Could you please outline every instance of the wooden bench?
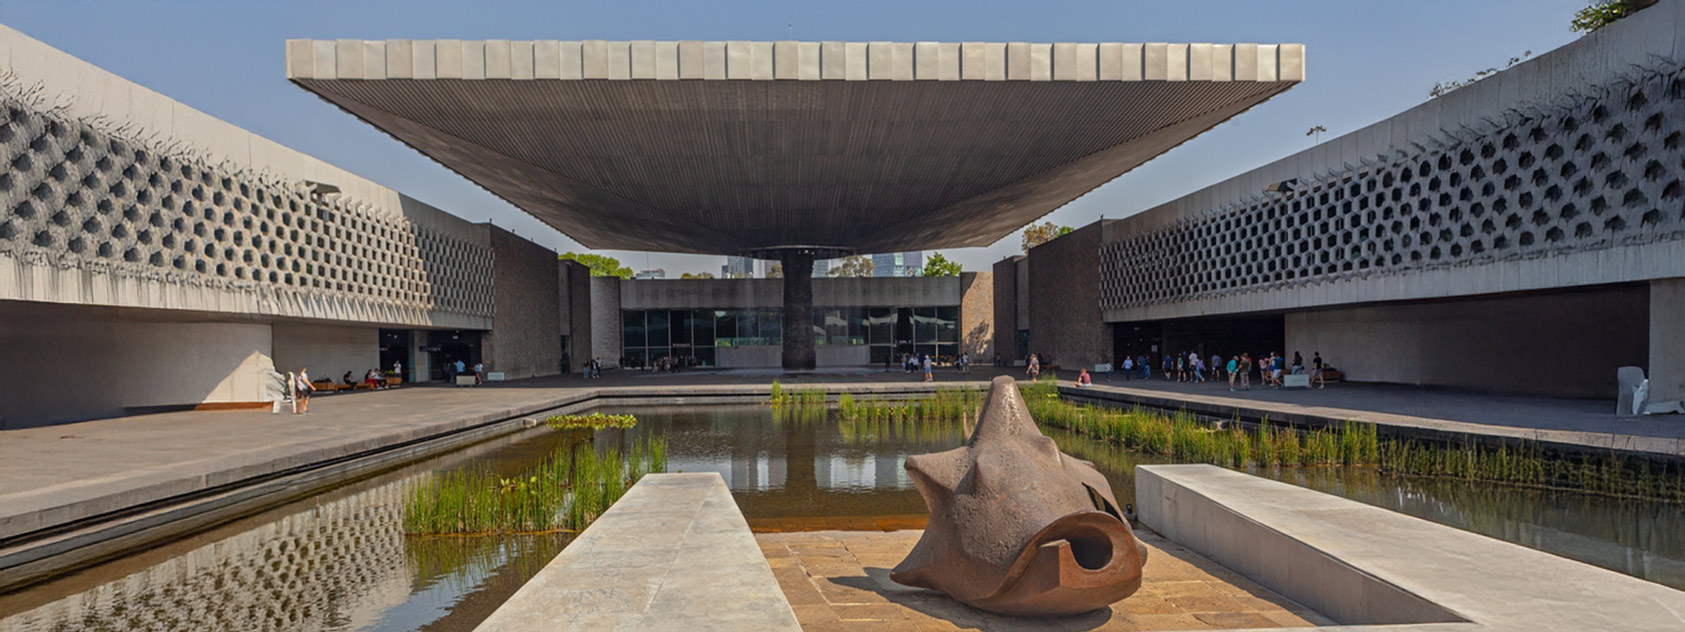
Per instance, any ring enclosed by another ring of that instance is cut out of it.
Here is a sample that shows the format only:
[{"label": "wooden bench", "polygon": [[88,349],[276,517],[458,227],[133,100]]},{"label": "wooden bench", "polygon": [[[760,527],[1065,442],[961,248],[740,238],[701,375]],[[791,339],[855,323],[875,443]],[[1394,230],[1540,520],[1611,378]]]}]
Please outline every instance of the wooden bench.
[{"label": "wooden bench", "polygon": [[351,388],[351,386],[341,385],[331,380],[318,380],[311,383],[317,393],[336,393],[341,390],[345,390]]},{"label": "wooden bench", "polygon": [[391,388],[400,386],[402,383],[402,378],[396,377],[384,377],[386,387]]}]

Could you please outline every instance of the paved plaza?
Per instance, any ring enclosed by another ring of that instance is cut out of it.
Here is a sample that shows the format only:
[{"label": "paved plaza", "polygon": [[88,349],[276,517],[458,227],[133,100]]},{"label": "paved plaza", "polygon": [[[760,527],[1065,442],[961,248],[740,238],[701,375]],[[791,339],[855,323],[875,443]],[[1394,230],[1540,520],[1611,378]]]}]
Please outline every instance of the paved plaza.
[{"label": "paved plaza", "polygon": [[922,532],[914,529],[887,532],[831,531],[756,535],[758,543],[805,631],[880,630],[886,631],[995,630],[1069,631],[1080,630],[1189,630],[1331,626],[1334,622],[1174,543],[1144,531],[1136,533],[1149,549],[1141,591],[1105,610],[1067,618],[1030,619],[1001,616],[973,609],[936,592],[894,584],[888,577],[891,568],[907,554]]}]

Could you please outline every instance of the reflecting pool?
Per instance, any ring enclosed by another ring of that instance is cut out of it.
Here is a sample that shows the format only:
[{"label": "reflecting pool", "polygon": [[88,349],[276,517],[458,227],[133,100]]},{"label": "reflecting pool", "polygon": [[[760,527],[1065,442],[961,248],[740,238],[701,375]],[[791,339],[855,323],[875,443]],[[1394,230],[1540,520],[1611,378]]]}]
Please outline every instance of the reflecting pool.
[{"label": "reflecting pool", "polygon": [[[402,521],[405,486],[439,472],[473,467],[510,475],[557,451],[567,438],[541,427],[388,471],[45,584],[0,596],[0,632],[63,630],[471,630],[571,541],[567,533],[535,536],[418,537],[403,535]],[[667,438],[669,471],[719,472],[754,529],[761,531],[921,528],[926,510],[903,466],[907,456],[957,447],[966,435],[964,422],[845,421],[832,410],[741,405],[604,409],[638,414],[636,428],[597,432],[595,446],[621,448],[652,434]],[[1572,493],[1523,490],[1462,482],[1380,476],[1373,468],[1268,468],[1255,473],[1569,557],[1685,590],[1685,507]],[[1094,462],[1110,481],[1120,502],[1133,503],[1132,467],[1142,463],[1163,462],[1056,429],[1044,429],[1068,453]]]}]

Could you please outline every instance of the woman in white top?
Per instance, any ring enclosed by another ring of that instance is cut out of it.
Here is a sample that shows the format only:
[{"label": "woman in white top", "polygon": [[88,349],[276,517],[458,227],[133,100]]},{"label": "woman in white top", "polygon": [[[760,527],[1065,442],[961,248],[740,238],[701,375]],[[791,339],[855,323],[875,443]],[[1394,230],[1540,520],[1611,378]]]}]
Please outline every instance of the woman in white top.
[{"label": "woman in white top", "polygon": [[295,379],[295,414],[302,414],[307,413],[308,404],[310,396],[315,389],[309,378],[307,371],[307,367],[301,367]]}]

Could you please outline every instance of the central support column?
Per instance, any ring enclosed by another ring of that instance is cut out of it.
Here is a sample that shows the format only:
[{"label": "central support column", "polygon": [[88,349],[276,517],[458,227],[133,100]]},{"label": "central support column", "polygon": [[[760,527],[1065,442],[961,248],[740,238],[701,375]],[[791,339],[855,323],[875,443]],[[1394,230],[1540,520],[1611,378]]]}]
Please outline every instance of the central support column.
[{"label": "central support column", "polygon": [[813,331],[813,312],[812,269],[815,259],[814,252],[802,250],[787,250],[780,253],[784,281],[783,294],[784,307],[782,341],[782,368],[787,371],[812,370],[816,365],[815,343]]}]

